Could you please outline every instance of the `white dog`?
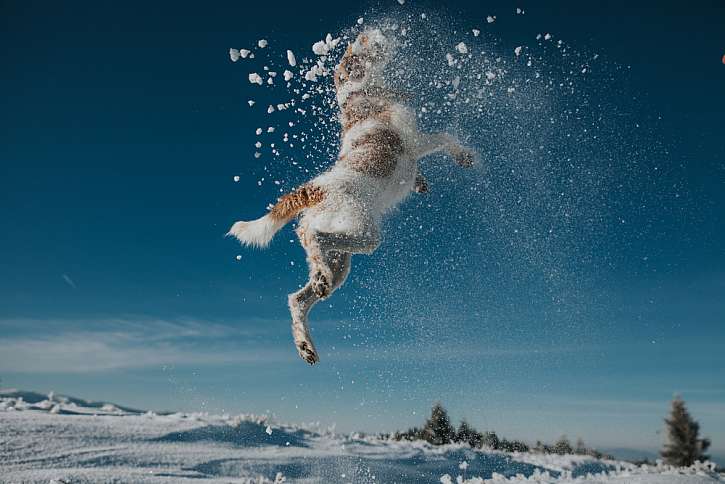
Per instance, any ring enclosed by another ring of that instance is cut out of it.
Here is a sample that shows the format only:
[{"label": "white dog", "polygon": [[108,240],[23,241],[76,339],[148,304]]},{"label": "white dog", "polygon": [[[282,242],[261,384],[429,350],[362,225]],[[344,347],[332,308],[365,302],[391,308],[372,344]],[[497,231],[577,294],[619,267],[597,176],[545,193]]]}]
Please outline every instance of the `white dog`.
[{"label": "white dog", "polygon": [[249,222],[236,222],[228,232],[244,244],[263,247],[269,243],[277,231],[301,213],[296,232],[302,245],[306,251],[310,277],[307,284],[288,298],[292,321],[292,332],[299,355],[310,364],[318,363],[319,357],[309,333],[307,318],[312,306],[342,285],[350,271],[351,254],[374,252],[380,242],[380,222],[383,215],[402,201],[412,191],[427,192],[426,180],[418,172],[417,160],[436,151],[446,150],[460,166],[471,166],[474,158],[473,152],[461,146],[452,136],[442,133],[428,134],[417,131],[415,113],[404,104],[405,97],[385,85],[383,71],[392,54],[388,39],[376,28],[361,33],[348,47],[335,71],[334,77],[342,125],[341,146],[337,162],[333,167],[292,192],[281,197],[265,217]]}]

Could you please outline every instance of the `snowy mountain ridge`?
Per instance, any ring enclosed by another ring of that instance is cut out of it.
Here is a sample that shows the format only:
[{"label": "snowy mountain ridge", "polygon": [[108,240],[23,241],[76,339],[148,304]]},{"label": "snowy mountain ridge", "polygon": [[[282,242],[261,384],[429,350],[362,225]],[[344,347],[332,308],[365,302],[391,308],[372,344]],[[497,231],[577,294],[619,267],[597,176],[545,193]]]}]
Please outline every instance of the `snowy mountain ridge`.
[{"label": "snowy mountain ridge", "polygon": [[675,468],[663,465],[638,467],[626,462],[594,459],[588,456],[506,452],[471,448],[464,444],[433,446],[428,443],[386,440],[354,434],[346,436],[327,431],[312,430],[314,426],[281,425],[267,415],[211,415],[204,413],[177,413],[157,414],[111,404],[49,394],[4,390],[0,395],[0,483],[48,482],[65,483],[110,482],[168,483],[172,482],[299,483],[449,483],[483,484],[508,482],[515,483],[567,484],[571,483],[698,484],[725,482],[725,477],[717,473],[713,464],[699,464],[690,468]]}]

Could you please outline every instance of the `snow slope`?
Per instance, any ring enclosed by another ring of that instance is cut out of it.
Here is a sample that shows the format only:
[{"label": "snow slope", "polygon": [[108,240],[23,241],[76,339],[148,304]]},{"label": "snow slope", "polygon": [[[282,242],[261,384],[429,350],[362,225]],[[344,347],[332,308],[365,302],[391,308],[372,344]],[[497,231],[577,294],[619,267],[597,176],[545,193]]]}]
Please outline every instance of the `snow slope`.
[{"label": "snow slope", "polygon": [[[243,415],[239,416],[176,413],[161,415],[108,404],[52,395],[48,398],[36,393],[0,391],[0,483],[39,482],[49,483],[110,482],[173,483],[177,482],[294,483],[418,483],[462,482],[463,466],[468,476],[479,476],[483,479],[468,479],[466,483],[500,482],[511,479],[515,482],[566,483],[570,482],[700,484],[725,481],[706,467],[695,469],[639,468],[620,462],[595,460],[580,456],[558,456],[474,450],[460,445],[433,447],[425,443],[384,441],[355,435],[346,436],[276,423],[266,416]],[[587,478],[587,474],[610,471],[611,475]]]}]

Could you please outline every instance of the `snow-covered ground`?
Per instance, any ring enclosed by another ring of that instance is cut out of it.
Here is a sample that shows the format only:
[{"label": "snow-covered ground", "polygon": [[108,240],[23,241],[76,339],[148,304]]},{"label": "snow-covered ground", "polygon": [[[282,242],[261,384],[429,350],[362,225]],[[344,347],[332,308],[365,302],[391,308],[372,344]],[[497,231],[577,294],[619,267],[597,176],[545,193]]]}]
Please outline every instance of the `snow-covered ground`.
[{"label": "snow-covered ground", "polygon": [[[464,470],[469,483],[510,482],[568,483],[572,482],[698,484],[725,481],[706,466],[691,469],[639,468],[621,462],[596,460],[581,456],[560,456],[475,450],[459,445],[435,447],[419,442],[393,442],[353,435],[345,436],[298,426],[282,425],[265,416],[244,415],[238,416],[178,413],[160,415],[109,404],[30,392],[0,391],[0,483],[42,482],[46,483],[119,482],[170,483],[174,482],[335,483],[462,483]],[[590,476],[604,472],[609,475]]]}]

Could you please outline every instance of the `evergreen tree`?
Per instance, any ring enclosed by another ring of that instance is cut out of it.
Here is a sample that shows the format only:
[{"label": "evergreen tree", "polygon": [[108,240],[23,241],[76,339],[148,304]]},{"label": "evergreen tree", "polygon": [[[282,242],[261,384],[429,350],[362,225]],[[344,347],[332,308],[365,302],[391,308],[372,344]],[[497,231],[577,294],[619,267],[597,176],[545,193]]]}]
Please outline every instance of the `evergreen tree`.
[{"label": "evergreen tree", "polygon": [[668,441],[660,453],[666,463],[677,466],[690,466],[696,461],[706,461],[709,457],[704,453],[710,445],[709,439],[698,437],[699,431],[699,424],[692,418],[687,410],[684,402],[680,397],[676,397],[672,402],[670,418],[665,420],[667,428]]},{"label": "evergreen tree", "polygon": [[481,446],[482,439],[482,435],[468,424],[466,420],[462,420],[456,433],[454,440],[456,442],[461,442],[468,443],[471,447],[478,448]]},{"label": "evergreen tree", "polygon": [[447,412],[440,403],[436,403],[432,409],[431,416],[427,421],[423,429],[423,438],[430,443],[434,445],[441,445],[449,443],[455,438],[455,431],[450,422]]},{"label": "evergreen tree", "polygon": [[500,441],[496,433],[492,431],[484,432],[482,440],[482,445],[494,450],[499,449],[500,445]]},{"label": "evergreen tree", "polygon": [[455,436],[453,440],[458,443],[459,442],[468,442],[472,434],[472,430],[466,421],[467,420],[462,420],[457,431],[456,430]]},{"label": "evergreen tree", "polygon": [[573,451],[572,447],[568,440],[566,436],[562,436],[553,446],[553,452],[562,455],[567,454],[571,454]]}]

